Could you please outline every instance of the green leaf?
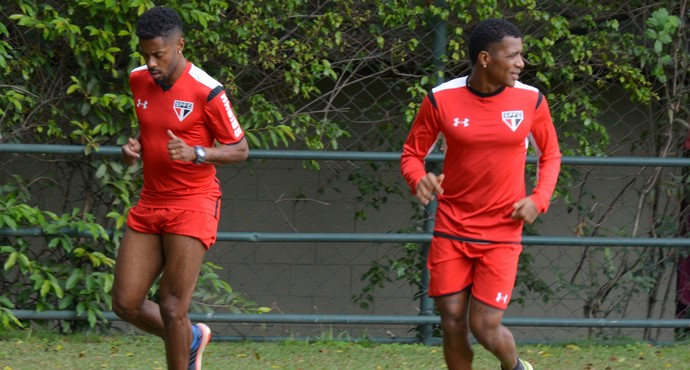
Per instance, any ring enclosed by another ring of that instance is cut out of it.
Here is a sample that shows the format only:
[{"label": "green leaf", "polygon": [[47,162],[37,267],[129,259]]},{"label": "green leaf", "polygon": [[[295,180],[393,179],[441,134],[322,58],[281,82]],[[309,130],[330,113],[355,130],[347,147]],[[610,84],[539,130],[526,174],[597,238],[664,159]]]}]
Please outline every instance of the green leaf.
[{"label": "green leaf", "polygon": [[105,163],[104,163],[100,165],[99,166],[95,174],[95,177],[99,179],[103,178],[105,175],[107,171],[107,167]]},{"label": "green leaf", "polygon": [[18,256],[19,266],[29,271],[29,272],[33,271],[33,268],[31,263],[26,255],[22,253],[19,253]]},{"label": "green leaf", "polygon": [[48,280],[43,280],[40,290],[40,296],[43,297],[44,297],[49,293],[52,286],[51,282]]},{"label": "green leaf", "polygon": [[16,230],[17,228],[17,223],[14,218],[9,216],[5,214],[0,217],[0,227],[4,227],[3,226],[11,228],[12,230]]},{"label": "green leaf", "polygon": [[15,265],[19,253],[15,251],[15,252],[10,253],[4,265],[4,270],[7,271]]},{"label": "green leaf", "polygon": [[82,271],[78,269],[74,269],[68,278],[65,283],[65,289],[69,290],[73,288],[79,281],[82,276]]},{"label": "green leaf", "polygon": [[4,295],[0,295],[0,305],[1,305],[8,308],[15,308],[15,305],[6,297]]},{"label": "green leaf", "polygon": [[91,327],[95,327],[95,326],[97,322],[97,317],[95,311],[91,308],[89,308],[87,312],[87,319]]},{"label": "green leaf", "polygon": [[72,84],[74,85],[70,85],[67,90],[66,93],[69,95],[73,93],[80,88],[80,86],[76,84]]},{"label": "green leaf", "polygon": [[71,307],[74,301],[75,297],[74,295],[68,295],[61,299],[58,306],[59,309],[64,310]]}]

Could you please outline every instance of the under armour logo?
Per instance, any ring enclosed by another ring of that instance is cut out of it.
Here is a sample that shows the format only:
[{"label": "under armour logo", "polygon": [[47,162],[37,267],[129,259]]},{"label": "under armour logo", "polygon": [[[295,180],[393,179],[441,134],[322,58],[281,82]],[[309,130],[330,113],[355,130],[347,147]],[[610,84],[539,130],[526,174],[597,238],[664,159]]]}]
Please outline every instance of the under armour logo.
[{"label": "under armour logo", "polygon": [[147,109],[148,102],[147,100],[141,101],[143,100],[139,99],[137,101],[137,108],[140,108]]},{"label": "under armour logo", "polygon": [[458,127],[461,123],[463,126],[464,127],[468,127],[469,125],[469,120],[470,119],[466,118],[461,122],[458,117],[454,118],[453,126],[456,127]]},{"label": "under armour logo", "polygon": [[498,292],[496,299],[496,302],[499,302],[500,304],[501,300],[503,304],[506,304],[509,296],[508,294],[502,294],[502,292]]}]

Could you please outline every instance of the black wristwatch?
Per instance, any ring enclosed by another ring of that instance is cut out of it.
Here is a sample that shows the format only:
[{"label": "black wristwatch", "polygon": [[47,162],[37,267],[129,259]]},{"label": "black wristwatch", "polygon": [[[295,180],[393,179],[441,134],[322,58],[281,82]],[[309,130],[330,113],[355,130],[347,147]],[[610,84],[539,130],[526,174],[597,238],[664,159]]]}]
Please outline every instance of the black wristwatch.
[{"label": "black wristwatch", "polygon": [[194,150],[196,157],[194,161],[192,162],[195,164],[200,164],[204,162],[206,158],[206,152],[204,148],[200,146],[194,146]]}]

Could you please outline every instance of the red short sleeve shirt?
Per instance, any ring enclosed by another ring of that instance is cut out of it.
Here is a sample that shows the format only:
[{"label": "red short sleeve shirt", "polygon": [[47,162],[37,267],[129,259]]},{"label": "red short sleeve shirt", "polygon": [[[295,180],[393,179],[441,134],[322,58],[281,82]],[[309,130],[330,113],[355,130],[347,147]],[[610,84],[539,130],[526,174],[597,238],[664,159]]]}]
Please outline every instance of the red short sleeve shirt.
[{"label": "red short sleeve shirt", "polygon": [[145,65],[135,69],[130,73],[130,85],[138,118],[142,151],[144,184],[140,197],[139,204],[153,208],[175,208],[199,211],[215,214],[221,193],[219,182],[216,178],[216,167],[210,163],[197,165],[190,162],[174,161],[169,158],[167,147],[168,138],[167,129],[191,146],[198,145],[211,148],[215,142],[226,145],[232,145],[242,140],[244,133],[233,111],[232,106],[221,84],[199,68],[188,62],[183,75],[166,91],[152,79]]}]

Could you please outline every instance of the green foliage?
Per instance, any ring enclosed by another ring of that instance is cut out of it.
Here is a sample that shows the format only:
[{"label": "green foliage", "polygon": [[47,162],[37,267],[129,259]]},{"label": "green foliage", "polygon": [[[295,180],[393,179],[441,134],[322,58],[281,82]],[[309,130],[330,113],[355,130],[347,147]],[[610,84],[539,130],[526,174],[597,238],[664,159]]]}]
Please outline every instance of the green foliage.
[{"label": "green foliage", "polygon": [[[358,194],[354,199],[361,204],[365,204],[370,208],[376,210],[380,209],[383,204],[387,203],[389,198],[402,193],[397,176],[394,178],[386,178],[376,175],[384,166],[373,162],[362,166],[359,170],[349,173],[347,180],[357,188]],[[355,212],[355,219],[366,220],[367,216],[366,211],[362,209]]]},{"label": "green foliage", "polygon": [[643,35],[652,43],[654,47],[648,48],[639,47],[635,49],[635,53],[640,59],[643,66],[650,66],[652,75],[662,84],[668,82],[667,68],[673,68],[673,65],[676,61],[673,57],[674,50],[669,50],[669,46],[673,44],[681,25],[681,21],[678,16],[669,14],[669,9],[662,8],[654,11],[646,22],[647,27]]},{"label": "green foliage", "polygon": [[[2,267],[0,284],[3,294],[0,298],[0,321],[5,326],[12,324],[23,326],[8,309],[63,310],[76,311],[77,314],[86,316],[89,327],[108,324],[102,313],[111,309],[111,290],[113,282],[112,270],[114,266],[115,244],[104,228],[94,220],[93,216],[74,209],[72,213],[58,215],[19,203],[23,195],[15,189],[6,186],[0,193],[0,227],[15,230],[19,228],[37,228],[36,237],[3,237],[0,241],[0,259],[5,261]],[[240,293],[234,292],[228,283],[222,280],[216,272],[222,268],[209,262],[202,267],[192,308],[201,312],[212,312],[223,309],[233,312],[268,312],[267,308],[259,306],[243,297]],[[59,323],[61,331],[72,331],[79,322],[64,321]]]},{"label": "green foliage", "polygon": [[[604,76],[616,78],[608,80],[629,92],[632,101],[637,101],[649,108],[648,127],[643,133],[639,142],[631,142],[631,151],[658,157],[672,157],[682,150],[682,144],[687,136],[688,99],[690,55],[687,49],[687,31],[682,21],[680,2],[670,2],[664,9],[656,5],[637,8],[632,4],[620,11],[629,19],[611,22],[619,31],[609,37],[616,41],[609,46],[610,52],[604,53],[603,66],[611,70]],[[590,173],[570,174],[573,182],[582,181],[567,199],[578,218],[577,236],[619,236],[634,237],[645,234],[654,237],[678,237],[679,203],[688,195],[683,176],[666,169],[658,168],[645,173],[646,182],[631,177],[615,194],[603,212],[591,206],[598,202],[587,185]],[[647,317],[652,317],[656,308],[664,284],[670,284],[663,275],[674,269],[677,255],[664,248],[590,248],[585,249],[573,274],[560,282],[560,287],[583,300],[585,317],[626,316],[632,297],[647,297]],[[633,221],[626,229],[605,226],[625,197],[633,197],[637,202]],[[604,338],[620,334],[600,331],[594,334]],[[641,224],[642,215],[651,217],[647,226]],[[645,332],[645,339],[651,339],[651,333]]]},{"label": "green foliage", "polygon": [[202,265],[202,269],[197,283],[190,309],[194,312],[207,313],[221,312],[226,311],[230,313],[267,313],[271,308],[258,306],[255,302],[249,301],[242,293],[234,291],[231,286],[216,273],[223,268],[211,262],[207,262]]},{"label": "green foliage", "polygon": [[[38,230],[35,236],[3,237],[0,250],[4,262],[1,277],[0,315],[3,325],[20,324],[8,309],[73,310],[88,317],[88,326],[107,324],[102,313],[111,309],[110,293],[114,260],[123,230],[126,212],[141,186],[140,167],[127,168],[117,160],[94,156],[101,146],[123,144],[137,129],[127,77],[130,70],[141,64],[134,29],[135,20],[154,2],[142,0],[120,1],[48,1],[40,3],[18,0],[0,6],[3,21],[0,30],[0,116],[0,141],[16,143],[48,143],[85,145],[84,157],[75,159],[57,158],[36,158],[27,181],[15,175],[0,187],[0,226],[8,229],[31,228]],[[222,23],[219,14],[229,6],[223,1],[207,2],[180,2],[177,7],[190,27],[190,35],[206,35],[209,27]],[[199,284],[203,299],[235,309],[264,310],[235,295],[224,297],[230,288],[212,269],[204,268]],[[260,146],[286,144],[295,138],[289,126],[273,125],[274,121],[261,121],[249,130]],[[54,210],[42,210],[32,204],[42,203],[32,198],[32,194],[45,194],[58,201],[53,204]],[[61,322],[61,329],[67,331],[79,323]],[[11,161],[3,171],[13,172]]]},{"label": "green foliage", "polygon": [[[113,255],[113,246],[110,237],[102,226],[96,223],[92,215],[83,213],[78,209],[59,215],[20,203],[26,195],[16,188],[6,186],[0,190],[0,212],[3,216],[0,227],[16,230],[20,228],[35,228],[37,237],[1,237],[0,242],[0,254],[5,262],[0,273],[3,294],[0,303],[7,308],[34,309],[38,311],[51,310],[72,310],[87,316],[89,325],[95,326],[99,320],[104,320],[102,313],[110,308],[110,289],[112,285],[112,268],[115,261],[108,255]],[[8,318],[16,325],[22,326],[7,310],[0,312],[3,325],[9,325]],[[70,331],[72,322],[61,322],[62,330]]]},{"label": "green foliage", "polygon": [[374,290],[384,287],[386,283],[390,283],[394,281],[404,281],[410,285],[417,287],[420,293],[416,298],[420,296],[425,287],[423,283],[421,273],[424,268],[422,256],[419,251],[419,244],[415,243],[406,243],[401,246],[399,255],[390,255],[379,261],[372,261],[372,265],[366,272],[361,275],[361,280],[366,281],[366,285],[356,294],[352,296],[353,301],[359,305],[362,309],[369,309],[371,304],[375,301]]}]

